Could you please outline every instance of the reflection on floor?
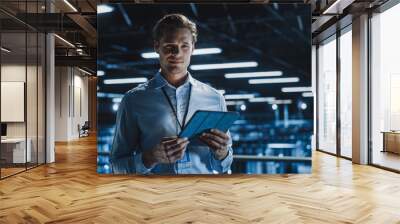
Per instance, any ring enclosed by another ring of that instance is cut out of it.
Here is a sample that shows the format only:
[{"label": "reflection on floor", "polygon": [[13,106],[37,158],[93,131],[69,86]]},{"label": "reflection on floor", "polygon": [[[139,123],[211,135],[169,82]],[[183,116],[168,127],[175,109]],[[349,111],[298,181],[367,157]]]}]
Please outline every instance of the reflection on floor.
[{"label": "reflection on floor", "polygon": [[372,159],[373,159],[373,164],[374,164],[386,167],[400,171],[400,155],[398,154],[393,153],[389,152],[382,152],[377,150],[375,151],[374,151]]},{"label": "reflection on floor", "polygon": [[16,173],[20,172],[25,170],[25,168],[1,168],[1,178],[3,178]]},{"label": "reflection on floor", "polygon": [[2,166],[0,171],[1,175],[0,177],[3,178],[4,178],[11,175],[16,174],[18,173],[37,166],[37,164],[35,163],[27,163],[25,167],[25,164],[6,164],[2,163],[1,166]]}]

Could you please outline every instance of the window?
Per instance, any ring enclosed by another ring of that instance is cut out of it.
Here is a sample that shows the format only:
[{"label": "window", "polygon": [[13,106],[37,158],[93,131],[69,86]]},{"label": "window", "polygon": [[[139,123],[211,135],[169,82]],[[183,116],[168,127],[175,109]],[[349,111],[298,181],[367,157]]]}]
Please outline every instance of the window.
[{"label": "window", "polygon": [[336,36],[334,35],[326,41],[319,45],[318,52],[318,149],[321,150],[332,153],[336,153],[336,134],[337,130],[336,125],[336,77],[337,74],[336,69]]},{"label": "window", "polygon": [[400,27],[397,25],[400,20],[400,3],[381,13],[373,15],[371,22],[371,41],[372,46],[371,51],[372,66],[371,79],[371,117],[372,163],[378,165],[393,169],[400,170],[400,104],[398,98],[400,94],[400,64],[398,60],[398,55],[400,51]]},{"label": "window", "polygon": [[[0,45],[1,49],[0,66],[0,88],[1,92],[0,105],[2,130],[2,138],[0,146],[0,179],[36,166],[45,163],[45,67],[44,69],[46,55],[45,48],[45,35],[39,31],[29,27],[11,16],[0,12],[0,16],[3,23],[0,23]],[[21,10],[21,14],[25,12],[30,13],[40,13],[41,7],[45,1],[36,1],[34,2],[19,2],[18,6]],[[6,6],[12,2],[1,2],[0,6]],[[12,26],[5,26],[3,21],[8,21]]]},{"label": "window", "polygon": [[340,40],[340,105],[340,154],[345,157],[352,158],[352,38],[351,25],[343,30],[339,40]]}]

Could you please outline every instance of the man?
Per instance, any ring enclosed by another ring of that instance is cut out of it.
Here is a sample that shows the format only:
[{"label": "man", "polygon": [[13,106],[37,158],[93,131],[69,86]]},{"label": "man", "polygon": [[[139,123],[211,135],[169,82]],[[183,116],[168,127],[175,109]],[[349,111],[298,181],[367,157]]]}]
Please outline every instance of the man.
[{"label": "man", "polygon": [[227,173],[233,160],[230,134],[215,129],[198,137],[201,141],[190,142],[186,139],[176,137],[193,114],[198,110],[226,111],[226,104],[223,96],[213,88],[193,78],[187,71],[197,38],[197,32],[196,25],[182,14],[170,14],[158,21],[153,30],[154,48],[159,55],[160,71],[149,81],[127,92],[121,102],[117,113],[116,130],[110,157],[113,173],[122,174],[130,173],[145,174],[200,174]]}]

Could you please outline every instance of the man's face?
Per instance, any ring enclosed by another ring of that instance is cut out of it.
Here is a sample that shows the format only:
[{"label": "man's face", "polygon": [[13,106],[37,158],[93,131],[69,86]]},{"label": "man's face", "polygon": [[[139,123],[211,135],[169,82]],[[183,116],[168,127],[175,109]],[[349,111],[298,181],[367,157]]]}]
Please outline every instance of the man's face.
[{"label": "man's face", "polygon": [[161,39],[154,44],[155,51],[159,54],[159,58],[160,64],[162,71],[168,74],[179,74],[186,73],[188,67],[190,63],[190,58],[194,49],[194,46],[192,36],[190,30],[186,28],[179,28],[170,32],[166,32]]}]

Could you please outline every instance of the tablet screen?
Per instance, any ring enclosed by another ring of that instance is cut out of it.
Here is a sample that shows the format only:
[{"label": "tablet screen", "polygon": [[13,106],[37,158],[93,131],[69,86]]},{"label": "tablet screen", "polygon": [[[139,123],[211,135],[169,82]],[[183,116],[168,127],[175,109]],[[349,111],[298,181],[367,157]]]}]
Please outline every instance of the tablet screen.
[{"label": "tablet screen", "polygon": [[231,112],[209,111],[196,111],[184,129],[178,136],[184,138],[182,137],[192,138],[202,133],[211,129],[217,129],[224,132],[227,132],[234,122],[234,121],[238,119],[240,115],[236,112]]}]

